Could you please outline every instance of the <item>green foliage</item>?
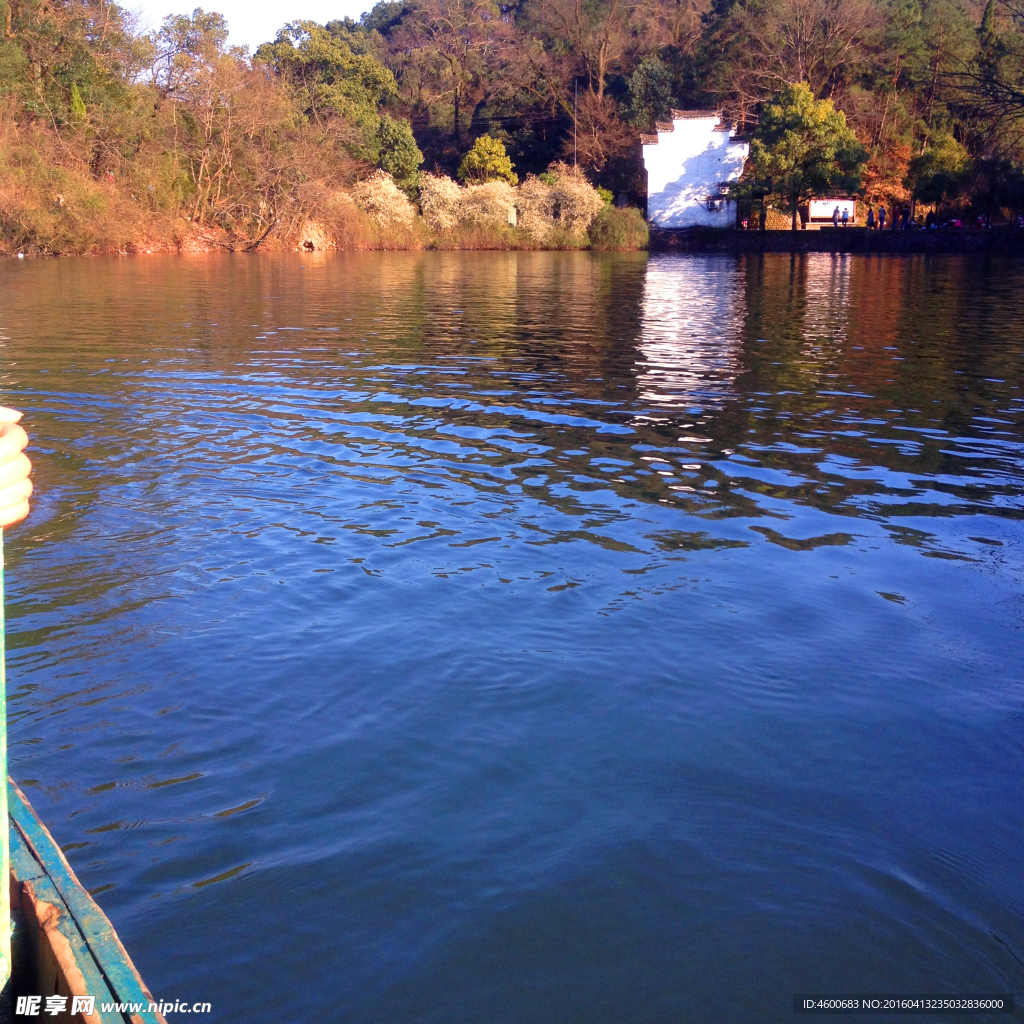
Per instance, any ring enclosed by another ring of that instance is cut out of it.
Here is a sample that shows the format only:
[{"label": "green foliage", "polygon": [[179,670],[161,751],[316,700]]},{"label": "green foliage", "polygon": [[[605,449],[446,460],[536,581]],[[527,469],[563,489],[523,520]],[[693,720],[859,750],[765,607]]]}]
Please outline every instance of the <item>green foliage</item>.
[{"label": "green foliage", "polygon": [[596,190],[598,194],[606,205],[611,205],[614,200],[614,194],[608,189],[598,186]]},{"label": "green foliage", "polygon": [[776,101],[765,105],[751,143],[749,166],[738,192],[778,203],[791,213],[794,230],[798,204],[814,196],[835,192],[848,193],[858,190],[865,153],[842,112],[836,110],[831,100],[816,100],[806,82],[786,88]]},{"label": "green foliage", "polygon": [[996,34],[995,21],[995,13],[996,5],[995,0],[987,0],[983,15],[979,33],[984,44],[993,40]]},{"label": "green foliage", "polygon": [[501,140],[488,135],[478,137],[473,146],[463,157],[457,173],[459,180],[465,183],[481,183],[492,180],[504,180],[513,185],[518,184],[518,178],[514,171],[512,163]]},{"label": "green foliage", "polygon": [[400,24],[403,18],[411,12],[414,5],[404,0],[381,0],[370,10],[362,15],[361,23],[367,30],[376,31],[386,36],[389,32]]},{"label": "green foliage", "polygon": [[380,119],[377,106],[396,93],[397,86],[392,72],[369,53],[356,53],[346,41],[315,22],[299,21],[290,23],[280,30],[274,43],[262,44],[256,51],[255,60],[268,66],[290,82],[298,92],[304,113],[314,123],[338,117],[355,126],[361,135],[356,152],[365,159],[375,162],[379,154]]},{"label": "green foliage", "polygon": [[618,209],[607,205],[597,216],[590,226],[588,232],[591,246],[598,249],[645,249],[649,242],[649,228],[642,214],[635,208]]},{"label": "green foliage", "polygon": [[641,131],[648,131],[655,120],[668,120],[673,102],[673,83],[669,68],[660,60],[654,56],[643,59],[638,65],[630,78],[626,120],[634,128]]},{"label": "green foliage", "polygon": [[378,33],[371,30],[349,17],[341,19],[334,19],[326,23],[325,28],[330,35],[349,46],[352,52],[359,55],[372,55],[380,62],[383,54],[383,41]]},{"label": "green foliage", "polygon": [[207,61],[224,50],[228,36],[228,25],[223,15],[215,12],[207,12],[197,7],[191,15],[184,14],[170,15],[164,19],[156,38],[166,56],[167,65],[176,65],[185,70],[196,61]]},{"label": "green foliage", "polygon": [[963,186],[965,171],[969,162],[969,155],[962,145],[948,133],[938,133],[926,152],[911,161],[906,184],[916,199],[929,204],[939,204],[956,198]]},{"label": "green foliage", "polygon": [[72,120],[77,121],[83,121],[87,115],[87,110],[77,84],[73,82],[71,86],[70,95],[70,111]]},{"label": "green foliage", "polygon": [[995,212],[1006,208],[1012,215],[1024,215],[1024,167],[1003,156],[993,156],[976,160],[965,172],[968,192],[975,208],[989,217]]},{"label": "green foliage", "polygon": [[377,133],[379,167],[391,174],[397,185],[411,197],[415,197],[418,188],[420,176],[419,169],[423,159],[422,154],[417,145],[409,122],[405,120],[397,121],[385,114],[381,117]]},{"label": "green foliage", "polygon": [[28,59],[22,47],[13,42],[0,42],[0,95],[10,104],[21,105],[25,97],[25,89],[31,79],[31,70]]}]

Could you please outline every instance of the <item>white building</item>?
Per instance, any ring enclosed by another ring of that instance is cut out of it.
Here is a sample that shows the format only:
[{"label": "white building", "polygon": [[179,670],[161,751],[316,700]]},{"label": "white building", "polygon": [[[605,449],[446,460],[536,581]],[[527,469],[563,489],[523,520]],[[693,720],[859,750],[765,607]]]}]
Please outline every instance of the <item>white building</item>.
[{"label": "white building", "polygon": [[728,198],[729,183],[739,179],[749,153],[747,141],[732,136],[732,126],[722,124],[721,114],[713,111],[673,111],[671,123],[656,123],[657,135],[641,135],[644,162],[648,177],[648,219],[652,225],[662,228],[681,228],[695,226],[736,227],[736,212],[734,202]]}]

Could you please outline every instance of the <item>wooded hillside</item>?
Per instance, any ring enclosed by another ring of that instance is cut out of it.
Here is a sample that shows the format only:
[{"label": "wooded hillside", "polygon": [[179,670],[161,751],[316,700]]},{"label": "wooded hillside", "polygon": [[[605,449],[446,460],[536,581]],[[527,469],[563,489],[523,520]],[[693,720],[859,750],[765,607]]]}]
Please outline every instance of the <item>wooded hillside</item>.
[{"label": "wooded hillside", "polygon": [[[205,233],[243,245],[290,244],[302,224],[313,219],[350,244],[387,244],[386,233],[350,198],[353,186],[383,168],[406,195],[417,201],[423,173],[454,176],[478,136],[501,139],[518,180],[576,161],[591,183],[642,204],[645,190],[638,137],[675,107],[723,109],[744,130],[752,129],[764,104],[791,84],[806,82],[815,98],[831,98],[868,153],[861,186],[867,199],[906,202],[914,193],[924,201],[1022,210],[1024,203],[1024,3],[1017,0],[839,0],[527,0],[502,6],[485,0],[385,0],[356,21],[293,22],[253,53],[227,46],[227,25],[216,12],[169,17],[157,33],[139,34],[124,9],[105,0],[0,0],[4,38],[0,48],[0,236],[5,247],[61,252],[140,245],[201,244]],[[392,232],[394,244],[423,244],[424,237]]]}]

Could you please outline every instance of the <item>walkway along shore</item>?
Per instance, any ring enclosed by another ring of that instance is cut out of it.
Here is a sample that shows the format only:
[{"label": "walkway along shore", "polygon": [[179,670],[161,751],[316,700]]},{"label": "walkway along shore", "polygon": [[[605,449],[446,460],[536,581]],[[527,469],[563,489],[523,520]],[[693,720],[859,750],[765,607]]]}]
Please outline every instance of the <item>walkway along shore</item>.
[{"label": "walkway along shore", "polygon": [[711,252],[822,252],[845,253],[1004,253],[1024,255],[1024,228],[1002,227],[985,230],[969,229],[905,230],[870,230],[866,228],[829,228],[817,230],[727,230],[701,227],[670,231],[652,228],[649,248],[654,251]]}]

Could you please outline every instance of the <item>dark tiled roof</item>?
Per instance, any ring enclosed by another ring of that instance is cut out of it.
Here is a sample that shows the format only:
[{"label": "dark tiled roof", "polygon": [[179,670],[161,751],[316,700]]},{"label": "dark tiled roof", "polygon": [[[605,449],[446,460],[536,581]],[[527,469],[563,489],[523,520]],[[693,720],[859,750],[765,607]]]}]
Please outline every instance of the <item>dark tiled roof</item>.
[{"label": "dark tiled roof", "polygon": [[674,126],[672,122],[655,122],[655,127],[658,132],[670,132],[674,131]]},{"label": "dark tiled roof", "polygon": [[719,117],[721,112],[713,110],[682,110],[672,109],[671,112],[672,119],[693,119],[715,117]]},{"label": "dark tiled roof", "polygon": [[657,145],[659,140],[657,134],[641,134],[640,138],[642,145]]}]

